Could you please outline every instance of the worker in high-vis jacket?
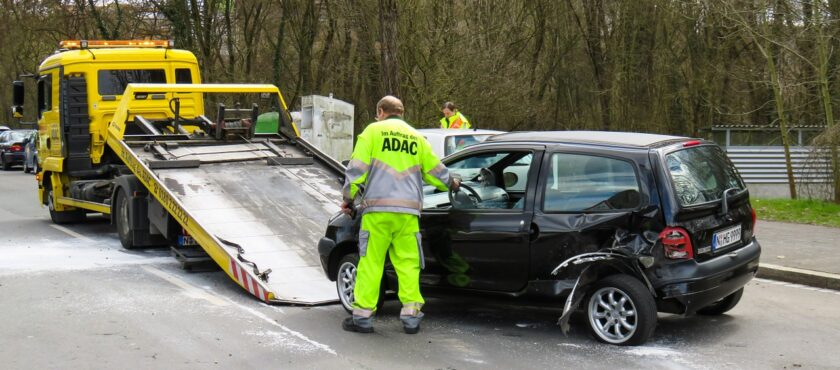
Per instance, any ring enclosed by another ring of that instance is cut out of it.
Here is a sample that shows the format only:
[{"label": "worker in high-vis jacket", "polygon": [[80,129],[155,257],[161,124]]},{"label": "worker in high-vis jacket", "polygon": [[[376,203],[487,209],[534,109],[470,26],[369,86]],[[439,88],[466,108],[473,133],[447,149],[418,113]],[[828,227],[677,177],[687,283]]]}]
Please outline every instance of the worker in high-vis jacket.
[{"label": "worker in high-vis jacket", "polygon": [[442,112],[445,116],[440,119],[440,127],[443,129],[470,129],[471,127],[470,123],[466,117],[459,111],[453,102],[445,102],[442,108]]},{"label": "worker in high-vis jacket", "polygon": [[422,208],[424,181],[444,192],[451,187],[457,191],[461,180],[451,174],[432,151],[429,142],[401,118],[404,111],[403,103],[394,96],[386,96],[377,103],[376,122],[369,125],[358,137],[351,159],[347,165],[341,208],[348,214],[355,198],[360,196],[360,203],[357,210],[362,214],[361,226],[359,234],[359,251],[360,259],[356,274],[352,317],[345,319],[342,324],[344,330],[365,333],[373,332],[372,319],[376,310],[386,255],[389,255],[398,277],[398,296],[403,305],[399,315],[407,334],[417,333],[423,314],[420,309],[424,303],[419,287],[419,275],[424,264],[418,217]]}]

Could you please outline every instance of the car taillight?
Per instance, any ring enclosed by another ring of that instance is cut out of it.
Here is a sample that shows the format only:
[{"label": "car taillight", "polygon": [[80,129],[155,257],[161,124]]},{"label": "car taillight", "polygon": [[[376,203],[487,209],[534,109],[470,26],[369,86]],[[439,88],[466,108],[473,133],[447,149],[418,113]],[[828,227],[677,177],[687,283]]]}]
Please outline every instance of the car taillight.
[{"label": "car taillight", "polygon": [[750,229],[752,233],[752,235],[755,235],[755,224],[756,226],[757,217],[756,212],[754,208],[751,208],[751,227]]},{"label": "car taillight", "polygon": [[23,147],[21,145],[15,144],[11,146],[10,149],[11,152],[18,152],[23,151]]},{"label": "car taillight", "polygon": [[673,259],[693,259],[693,250],[690,238],[686,230],[678,227],[667,227],[660,233],[659,237],[664,248],[664,254],[666,258]]}]

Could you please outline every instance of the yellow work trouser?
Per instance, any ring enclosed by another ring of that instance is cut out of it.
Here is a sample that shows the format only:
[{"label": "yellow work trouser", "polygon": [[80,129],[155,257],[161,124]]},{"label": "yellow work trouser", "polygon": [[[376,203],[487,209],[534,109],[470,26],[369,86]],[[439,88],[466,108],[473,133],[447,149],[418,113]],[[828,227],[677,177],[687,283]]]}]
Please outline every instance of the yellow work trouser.
[{"label": "yellow work trouser", "polygon": [[419,277],[422,260],[418,216],[410,214],[385,212],[372,212],[363,214],[359,238],[360,260],[357,271],[354,293],[356,312],[372,314],[375,310],[379,296],[386,255],[388,255],[397,273],[399,290],[398,296],[404,307],[409,306],[419,308],[424,302],[419,287]]}]

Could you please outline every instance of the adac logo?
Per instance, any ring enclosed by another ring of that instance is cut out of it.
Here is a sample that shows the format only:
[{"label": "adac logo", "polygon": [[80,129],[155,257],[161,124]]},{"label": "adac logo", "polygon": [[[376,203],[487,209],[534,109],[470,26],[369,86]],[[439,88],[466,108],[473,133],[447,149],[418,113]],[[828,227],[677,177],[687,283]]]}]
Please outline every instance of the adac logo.
[{"label": "adac logo", "polygon": [[391,132],[384,131],[381,136],[384,136],[381,151],[400,152],[408,154],[415,155],[418,153],[417,149],[418,143],[416,137],[404,133],[391,131]]}]

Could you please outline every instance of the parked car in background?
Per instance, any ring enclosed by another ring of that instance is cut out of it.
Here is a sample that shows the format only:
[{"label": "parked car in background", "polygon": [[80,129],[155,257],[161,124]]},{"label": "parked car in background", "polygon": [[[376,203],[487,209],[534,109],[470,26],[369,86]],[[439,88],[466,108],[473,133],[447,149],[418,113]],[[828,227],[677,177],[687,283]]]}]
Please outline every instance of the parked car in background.
[{"label": "parked car in background", "polygon": [[4,126],[0,125],[0,132],[8,131],[11,130],[10,127],[6,126]]},{"label": "parked car in background", "polygon": [[443,158],[467,147],[484,141],[489,137],[498,134],[504,133],[504,131],[473,129],[468,130],[462,129],[418,129],[417,131],[427,139],[431,145],[433,151],[439,158]]},{"label": "parked car in background", "polygon": [[10,130],[0,133],[0,166],[5,171],[10,170],[13,166],[23,164],[25,158],[24,139],[28,137],[32,130]]},{"label": "parked car in background", "polygon": [[[426,186],[420,222],[420,253],[425,265],[420,278],[424,294],[446,291],[458,294],[475,293],[511,296],[541,296],[563,308],[560,324],[565,332],[572,312],[581,308],[596,339],[616,345],[637,345],[646,342],[656,327],[657,313],[721,315],[740,301],[744,288],[757,271],[761,247],[753,234],[756,219],[746,186],[723,150],[713,142],[682,137],[633,133],[568,131],[564,132],[525,132],[496,135],[443,159],[445,165],[464,179],[459,192],[441,192]],[[358,255],[359,218],[339,213],[332,218],[318,247],[322,266],[328,278],[335,281],[341,303],[350,310]],[[394,290],[397,282],[393,266],[386,266],[383,286]]]},{"label": "parked car in background", "polygon": [[37,174],[39,166],[38,163],[38,156],[37,152],[38,144],[38,132],[34,130],[29,134],[29,136],[24,139],[25,155],[23,166],[24,173],[28,173],[32,172]]}]

